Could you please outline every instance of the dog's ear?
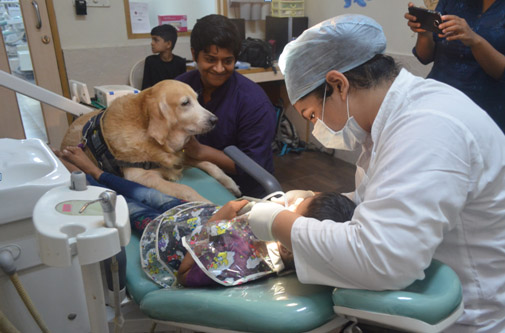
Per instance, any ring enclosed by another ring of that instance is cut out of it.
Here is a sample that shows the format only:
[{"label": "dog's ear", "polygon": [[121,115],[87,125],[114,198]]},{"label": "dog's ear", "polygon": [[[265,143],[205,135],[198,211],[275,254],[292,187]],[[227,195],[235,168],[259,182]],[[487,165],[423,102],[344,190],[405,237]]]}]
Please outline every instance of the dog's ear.
[{"label": "dog's ear", "polygon": [[148,101],[147,106],[147,111],[149,118],[149,122],[147,131],[148,135],[157,141],[161,145],[165,145],[172,127],[176,123],[176,119],[172,115],[172,111],[170,107],[164,100],[158,101],[154,98],[153,98]]}]

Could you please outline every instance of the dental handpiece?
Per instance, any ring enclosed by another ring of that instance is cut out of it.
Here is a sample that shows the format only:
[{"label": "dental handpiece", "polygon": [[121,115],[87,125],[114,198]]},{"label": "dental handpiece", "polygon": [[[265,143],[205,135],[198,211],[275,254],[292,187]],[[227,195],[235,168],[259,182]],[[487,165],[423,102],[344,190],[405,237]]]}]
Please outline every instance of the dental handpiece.
[{"label": "dental handpiece", "polygon": [[110,190],[106,190],[100,194],[98,199],[90,201],[83,205],[79,211],[80,215],[86,210],[88,206],[96,202],[100,202],[104,216],[104,222],[107,227],[114,227],[116,218],[115,211],[117,195],[114,191]]},{"label": "dental handpiece", "polygon": [[116,216],[115,212],[116,202],[117,197],[116,192],[110,190],[102,192],[99,196],[100,202],[104,215],[104,222],[107,227],[115,227]]}]

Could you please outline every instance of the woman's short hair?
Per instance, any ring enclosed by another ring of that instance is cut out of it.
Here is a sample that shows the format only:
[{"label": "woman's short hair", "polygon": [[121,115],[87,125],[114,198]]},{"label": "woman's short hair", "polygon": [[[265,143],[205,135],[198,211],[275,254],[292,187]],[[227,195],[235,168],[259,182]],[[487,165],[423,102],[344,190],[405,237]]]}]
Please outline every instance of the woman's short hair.
[{"label": "woman's short hair", "polygon": [[190,40],[191,47],[194,51],[194,56],[196,60],[200,51],[208,51],[210,46],[215,45],[220,48],[231,50],[237,61],[240,50],[242,41],[237,28],[230,19],[224,16],[215,14],[211,14],[197,20],[197,21],[192,30]]},{"label": "woman's short hair", "polygon": [[[399,74],[400,68],[392,57],[382,54],[376,54],[373,58],[361,65],[348,71],[343,73],[346,77],[350,85],[350,89],[368,89],[376,87],[384,82],[390,82]],[[331,86],[324,83],[318,87],[304,97],[314,94],[320,99],[323,99],[325,86],[327,89],[326,97],[332,96],[333,90]]]}]

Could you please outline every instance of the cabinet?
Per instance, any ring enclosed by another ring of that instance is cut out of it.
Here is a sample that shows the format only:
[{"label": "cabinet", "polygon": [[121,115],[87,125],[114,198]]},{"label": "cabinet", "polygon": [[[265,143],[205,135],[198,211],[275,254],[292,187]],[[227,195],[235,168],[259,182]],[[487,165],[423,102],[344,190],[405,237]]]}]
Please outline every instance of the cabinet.
[{"label": "cabinet", "polygon": [[285,45],[294,38],[298,37],[302,32],[308,28],[308,17],[280,17],[266,16],[266,22],[265,33],[266,41],[269,41],[273,47],[274,59],[278,59]]}]

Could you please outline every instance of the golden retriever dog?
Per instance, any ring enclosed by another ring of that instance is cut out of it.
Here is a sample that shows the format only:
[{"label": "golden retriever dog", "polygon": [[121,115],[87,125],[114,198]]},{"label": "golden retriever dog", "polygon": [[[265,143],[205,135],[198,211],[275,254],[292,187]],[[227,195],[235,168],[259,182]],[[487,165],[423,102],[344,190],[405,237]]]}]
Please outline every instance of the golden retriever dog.
[{"label": "golden retriever dog", "polygon": [[[175,80],[165,80],[137,94],[131,94],[115,99],[98,120],[96,116],[103,111],[98,110],[81,116],[72,123],[63,139],[61,147],[80,145],[91,158],[105,171],[116,173],[127,179],[158,190],[169,195],[190,201],[209,201],[188,186],[173,182],[179,179],[185,166],[194,166],[203,170],[216,179],[235,195],[240,197],[240,192],[236,183],[218,167],[210,162],[199,162],[186,159],[182,148],[191,136],[210,131],[218,121],[217,117],[200,105],[195,92],[189,85]],[[103,139],[101,144],[94,142]]]}]

